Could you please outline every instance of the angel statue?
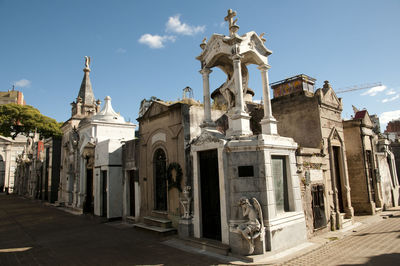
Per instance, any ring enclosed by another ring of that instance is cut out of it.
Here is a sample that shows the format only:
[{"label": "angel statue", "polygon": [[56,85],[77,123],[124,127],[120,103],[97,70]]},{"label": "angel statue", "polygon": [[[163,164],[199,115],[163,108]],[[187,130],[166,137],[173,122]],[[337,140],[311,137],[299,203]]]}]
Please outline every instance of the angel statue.
[{"label": "angel statue", "polygon": [[250,203],[249,199],[245,197],[241,197],[238,204],[242,207],[243,217],[248,217],[248,221],[239,225],[238,230],[242,235],[249,243],[249,254],[253,254],[255,246],[253,241],[260,236],[262,237],[264,231],[263,217],[261,207],[259,203],[256,198],[252,197],[253,204]]}]

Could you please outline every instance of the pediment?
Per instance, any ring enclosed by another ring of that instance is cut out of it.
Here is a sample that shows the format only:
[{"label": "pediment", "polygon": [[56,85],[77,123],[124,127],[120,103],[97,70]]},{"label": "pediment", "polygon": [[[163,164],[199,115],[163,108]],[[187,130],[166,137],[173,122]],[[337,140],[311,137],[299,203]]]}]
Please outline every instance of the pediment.
[{"label": "pediment", "polygon": [[143,118],[148,118],[159,115],[160,114],[168,110],[168,104],[157,101],[154,101],[150,106],[143,116]]},{"label": "pediment", "polygon": [[197,59],[201,61],[203,67],[211,68],[217,66],[223,69],[225,65],[232,65],[231,58],[234,53],[242,56],[242,64],[246,65],[251,64],[261,65],[267,63],[267,58],[272,52],[267,48],[265,46],[263,41],[258,34],[252,31],[240,36],[236,35],[232,37],[218,34],[213,34],[209,41],[202,52],[197,58]]},{"label": "pediment", "polygon": [[5,136],[0,136],[0,144],[8,144],[13,143],[12,139],[11,138],[3,137]]},{"label": "pediment", "polygon": [[226,138],[225,137],[223,134],[216,130],[204,130],[198,137],[192,140],[191,145],[195,145],[198,146],[209,143],[217,143]]},{"label": "pediment", "polygon": [[322,95],[322,103],[339,108],[341,107],[341,101],[337,96],[333,89],[330,86],[329,89],[321,89],[319,90]]},{"label": "pediment", "polygon": [[363,123],[368,126],[373,126],[373,122],[372,122],[368,113],[367,111],[366,114],[364,118],[363,119]]}]

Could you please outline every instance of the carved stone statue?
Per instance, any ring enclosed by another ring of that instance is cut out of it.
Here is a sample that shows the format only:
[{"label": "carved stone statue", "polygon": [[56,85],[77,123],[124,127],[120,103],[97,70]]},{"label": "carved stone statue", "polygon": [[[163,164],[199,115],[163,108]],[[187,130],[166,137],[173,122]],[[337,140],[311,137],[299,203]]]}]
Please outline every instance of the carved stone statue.
[{"label": "carved stone statue", "polygon": [[241,197],[238,204],[242,207],[243,217],[247,217],[248,221],[239,225],[238,226],[237,231],[241,233],[243,237],[249,244],[249,254],[253,254],[255,246],[254,244],[254,240],[259,237],[263,237],[264,233],[264,229],[263,218],[261,207],[259,203],[256,198],[252,198],[253,203],[252,205],[247,197]]},{"label": "carved stone statue", "polygon": [[89,68],[90,63],[90,59],[91,60],[89,56],[85,56],[85,64],[86,68]]},{"label": "carved stone statue", "polygon": [[[234,77],[233,78],[234,73],[232,70],[231,71],[227,71],[227,80],[219,88],[220,92],[223,96],[227,102],[228,111],[229,110],[234,107],[235,107],[235,100],[237,93],[236,91]],[[243,64],[241,68],[242,77],[242,81],[243,95],[247,95],[248,87],[249,75],[247,67]]]},{"label": "carved stone statue", "polygon": [[184,197],[180,199],[180,202],[183,208],[183,211],[184,213],[182,217],[184,219],[190,219],[191,217],[190,213],[190,209],[191,199],[193,199],[189,196],[190,194],[191,186],[185,186],[183,189],[183,193]]}]

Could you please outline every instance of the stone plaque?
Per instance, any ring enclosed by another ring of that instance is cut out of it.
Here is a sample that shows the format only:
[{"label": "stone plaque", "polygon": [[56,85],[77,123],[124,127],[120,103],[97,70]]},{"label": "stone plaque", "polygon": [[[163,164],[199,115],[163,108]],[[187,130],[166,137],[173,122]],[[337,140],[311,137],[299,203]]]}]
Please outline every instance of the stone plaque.
[{"label": "stone plaque", "polygon": [[309,170],[310,174],[310,181],[312,182],[323,181],[323,173],[321,169],[317,170],[318,169],[311,169]]}]

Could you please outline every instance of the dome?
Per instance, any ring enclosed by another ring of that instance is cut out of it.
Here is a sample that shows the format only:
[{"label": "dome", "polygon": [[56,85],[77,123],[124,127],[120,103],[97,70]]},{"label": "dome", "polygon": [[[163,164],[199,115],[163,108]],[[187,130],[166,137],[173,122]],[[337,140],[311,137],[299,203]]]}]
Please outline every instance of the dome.
[{"label": "dome", "polygon": [[111,98],[110,96],[106,96],[104,100],[105,102],[103,107],[101,111],[94,115],[91,119],[93,121],[100,121],[112,123],[126,123],[125,119],[119,114],[113,110],[111,103]]}]

